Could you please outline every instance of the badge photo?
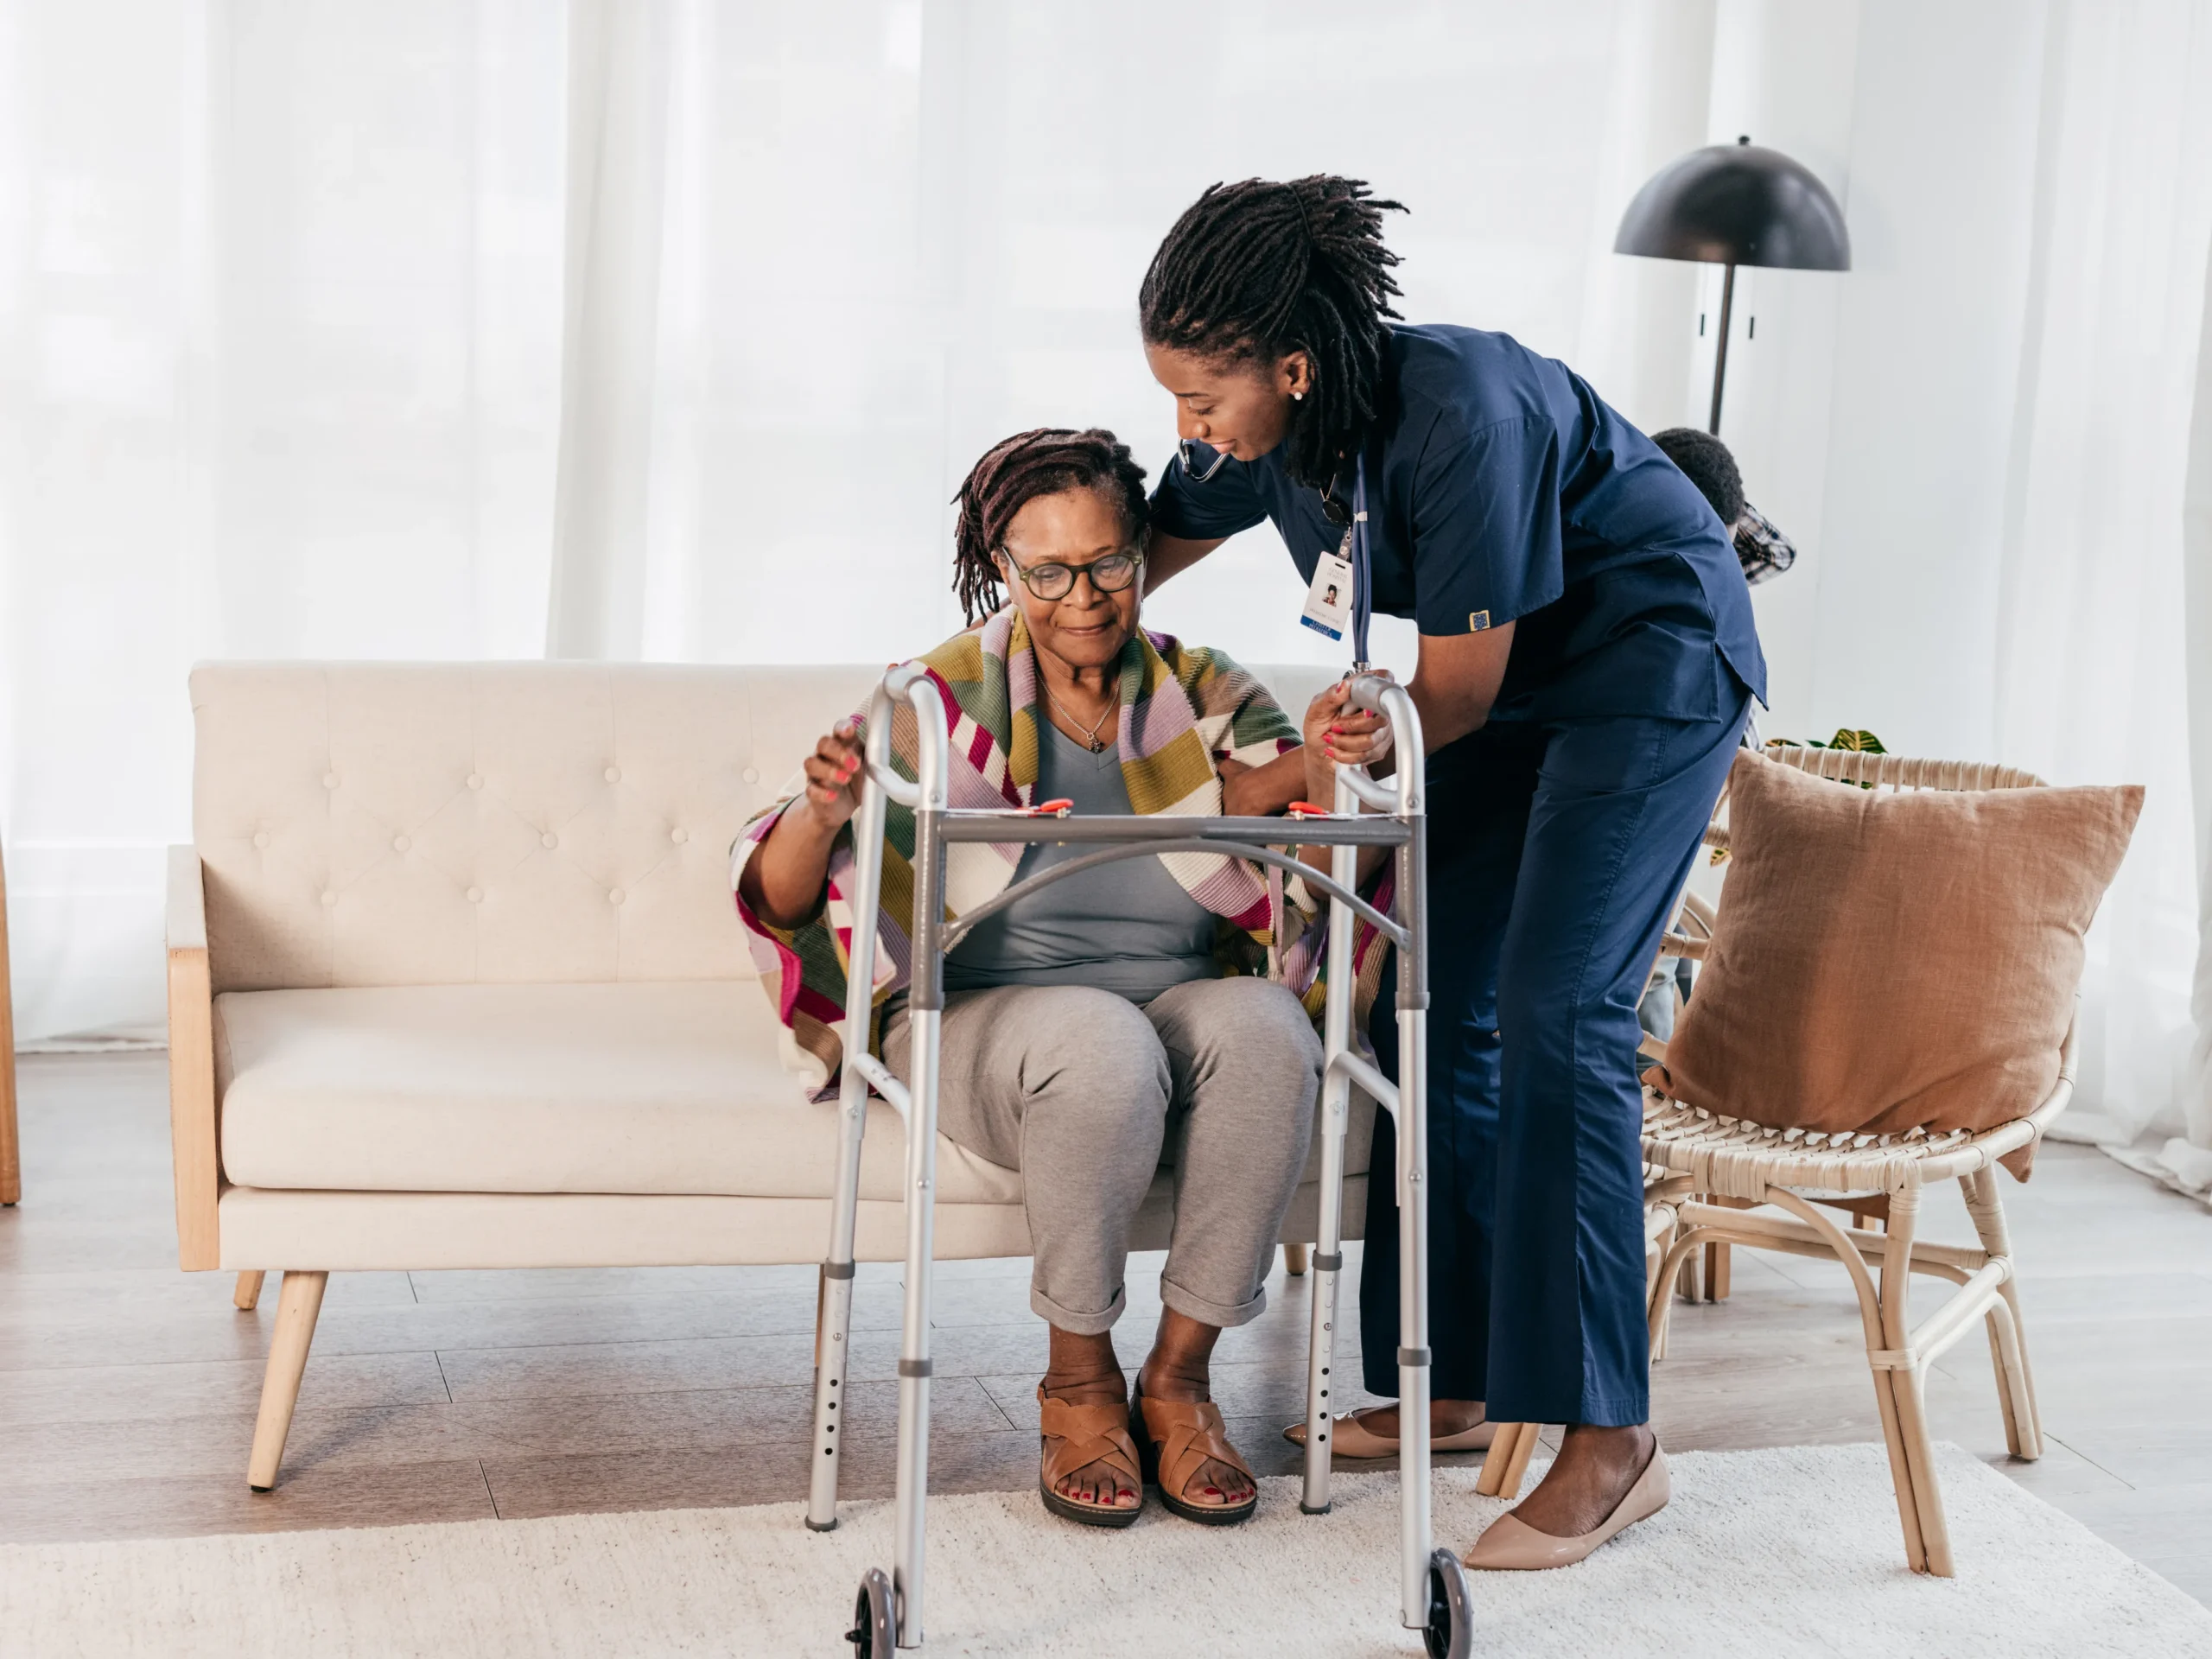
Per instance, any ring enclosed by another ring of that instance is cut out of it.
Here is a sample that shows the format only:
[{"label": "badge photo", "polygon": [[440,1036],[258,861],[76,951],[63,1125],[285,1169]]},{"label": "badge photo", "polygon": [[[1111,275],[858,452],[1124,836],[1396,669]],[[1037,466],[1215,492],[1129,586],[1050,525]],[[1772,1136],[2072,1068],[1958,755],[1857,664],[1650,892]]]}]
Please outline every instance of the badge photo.
[{"label": "badge photo", "polygon": [[1301,624],[1332,639],[1340,639],[1351,617],[1354,601],[1354,575],[1351,563],[1336,555],[1324,552],[1319,557],[1301,616]]}]

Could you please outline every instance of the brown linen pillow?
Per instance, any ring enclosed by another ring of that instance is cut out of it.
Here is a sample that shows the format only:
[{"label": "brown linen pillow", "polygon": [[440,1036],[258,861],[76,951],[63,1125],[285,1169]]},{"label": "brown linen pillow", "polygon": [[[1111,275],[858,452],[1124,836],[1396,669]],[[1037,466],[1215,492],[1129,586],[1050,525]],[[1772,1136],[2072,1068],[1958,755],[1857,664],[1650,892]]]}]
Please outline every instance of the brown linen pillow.
[{"label": "brown linen pillow", "polygon": [[2054,1087],[2084,959],[2083,936],[2125,854],[2144,798],[2141,786],[1889,792],[1838,784],[1746,752],[1731,771],[1729,873],[1709,952],[1661,1065],[1644,1078],[1662,1095],[1698,1108],[1772,1127],[1878,1134],[1993,1127],[2030,1113]]}]

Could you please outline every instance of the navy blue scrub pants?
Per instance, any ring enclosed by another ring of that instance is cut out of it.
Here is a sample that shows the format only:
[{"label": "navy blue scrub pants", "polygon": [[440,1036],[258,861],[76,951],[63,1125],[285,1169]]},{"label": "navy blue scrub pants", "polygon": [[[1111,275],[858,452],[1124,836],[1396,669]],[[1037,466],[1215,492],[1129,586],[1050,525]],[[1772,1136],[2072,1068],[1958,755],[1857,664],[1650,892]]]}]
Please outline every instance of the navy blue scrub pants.
[{"label": "navy blue scrub pants", "polygon": [[[1731,765],[1748,709],[1748,696],[1726,720],[1496,721],[1432,755],[1428,766],[1431,1013],[1428,1026],[1429,1217],[1433,1398],[1485,1401],[1492,1421],[1624,1426],[1649,1418],[1637,1005],[1660,941]],[[1398,1394],[1398,1261],[1393,1122],[1376,1115],[1360,1290],[1364,1382],[1371,1393]],[[1390,963],[1369,1027],[1384,1075],[1396,1076],[1395,962]]]}]

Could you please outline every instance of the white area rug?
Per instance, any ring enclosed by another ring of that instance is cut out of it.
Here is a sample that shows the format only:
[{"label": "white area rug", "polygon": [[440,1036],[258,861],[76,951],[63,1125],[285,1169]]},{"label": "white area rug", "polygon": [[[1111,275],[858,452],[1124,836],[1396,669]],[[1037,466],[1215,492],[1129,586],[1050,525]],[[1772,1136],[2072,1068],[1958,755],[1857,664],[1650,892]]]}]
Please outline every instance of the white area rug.
[{"label": "white area rug", "polygon": [[[0,1549],[0,1650],[35,1656],[405,1656],[836,1655],[863,1568],[889,1562],[889,1505],[853,1504],[834,1534],[807,1533],[794,1506]],[[1690,1454],[1675,1459],[1675,1503],[1579,1567],[1546,1573],[1476,1575],[1479,1656],[1697,1655],[1701,1659],[1773,1659],[1778,1655],[2065,1656],[2212,1656],[2212,1613],[2063,1515],[1953,1447],[1940,1454],[1961,1577],[1945,1582],[1905,1571],[1885,1459],[1878,1446]],[[1396,1627],[1396,1482],[1382,1474],[1341,1477],[1330,1516],[1300,1516],[1294,1480],[1264,1480],[1262,1515],[1245,1529],[1205,1531],[1153,1510],[1129,1532],[1100,1533],[1051,1519],[1031,1494],[952,1496],[931,1503],[930,1653],[999,1656],[1350,1656],[1419,1654],[1419,1638]],[[1473,1495],[1474,1469],[1452,1468],[1437,1480],[1438,1537],[1465,1544],[1503,1505]]]}]

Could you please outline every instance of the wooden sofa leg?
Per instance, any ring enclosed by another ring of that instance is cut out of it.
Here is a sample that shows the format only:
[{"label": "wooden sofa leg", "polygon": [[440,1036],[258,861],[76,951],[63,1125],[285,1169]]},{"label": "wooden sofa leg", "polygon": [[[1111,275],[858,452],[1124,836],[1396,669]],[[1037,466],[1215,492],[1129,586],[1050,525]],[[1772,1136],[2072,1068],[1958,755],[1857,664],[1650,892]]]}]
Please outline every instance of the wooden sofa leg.
[{"label": "wooden sofa leg", "polygon": [[327,1272],[286,1271],[283,1274],[276,1324],[267,1367],[250,1460],[248,1482],[252,1491],[266,1492],[275,1484],[327,1279]]},{"label": "wooden sofa leg", "polygon": [[1285,1271],[1288,1276],[1302,1276],[1308,1272],[1312,1246],[1308,1243],[1285,1243],[1282,1247]]},{"label": "wooden sofa leg", "polygon": [[238,1273],[234,1291],[234,1306],[242,1311],[251,1311],[257,1308],[263,1287],[264,1275],[263,1270],[245,1270]]}]

